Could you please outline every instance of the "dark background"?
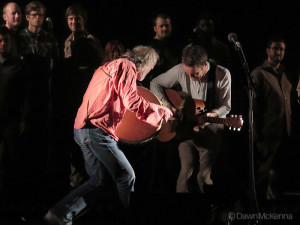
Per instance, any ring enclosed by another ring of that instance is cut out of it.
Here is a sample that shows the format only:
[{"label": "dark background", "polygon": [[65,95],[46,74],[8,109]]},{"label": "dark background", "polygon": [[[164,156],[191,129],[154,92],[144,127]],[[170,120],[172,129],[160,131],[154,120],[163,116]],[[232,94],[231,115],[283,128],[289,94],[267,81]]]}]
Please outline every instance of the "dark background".
[{"label": "dark background", "polygon": [[[54,26],[54,32],[59,39],[63,40],[69,33],[64,15],[66,8],[72,3],[76,2],[80,3],[87,9],[88,13],[87,30],[96,36],[101,40],[103,45],[109,40],[115,38],[122,40],[129,48],[138,43],[142,43],[154,36],[152,25],[152,19],[158,13],[163,12],[167,13],[172,17],[173,31],[173,35],[178,37],[178,41],[184,41],[195,26],[195,22],[198,15],[202,12],[211,12],[216,18],[216,34],[218,38],[230,44],[227,40],[227,35],[231,32],[235,32],[238,36],[239,40],[242,44],[251,69],[259,63],[260,63],[264,56],[265,41],[269,36],[274,34],[282,36],[287,40],[288,46],[286,59],[295,63],[298,61],[294,57],[298,58],[299,45],[297,44],[299,37],[298,31],[300,23],[300,17],[296,5],[290,1],[273,1],[269,0],[263,1],[220,1],[214,0],[208,1],[198,0],[174,0],[130,1],[118,0],[103,1],[95,0],[53,0],[51,1],[41,0],[47,8],[46,16],[52,18]],[[20,0],[16,1],[23,9],[29,1]],[[6,2],[2,1],[1,6]]]},{"label": "dark background", "polygon": [[[51,1],[41,0],[45,5],[47,9],[46,16],[52,18],[55,35],[62,45],[69,33],[64,14],[66,8],[71,4],[76,2],[81,4],[87,9],[88,15],[88,20],[86,26],[87,30],[98,38],[104,47],[107,41],[113,39],[118,39],[122,41],[128,49],[135,45],[145,43],[154,36],[152,21],[153,17],[158,13],[164,12],[170,15],[172,19],[173,29],[173,36],[177,38],[179,43],[184,43],[191,34],[192,30],[195,26],[198,15],[202,12],[210,12],[215,16],[216,32],[216,36],[221,40],[228,44],[233,52],[233,63],[239,65],[239,60],[232,45],[227,38],[228,34],[232,32],[236,33],[242,45],[250,70],[260,64],[265,59],[265,45],[268,38],[273,35],[279,35],[286,39],[287,43],[286,57],[284,62],[293,72],[298,70],[300,45],[298,43],[299,36],[300,18],[295,2],[291,1],[273,1],[269,0],[261,1],[256,0],[250,1],[220,1],[214,0],[208,1],[198,0],[154,0],[150,1],[116,0],[105,1],[93,0],[53,0]],[[29,1],[19,0],[17,2],[21,7],[22,11]],[[2,1],[1,7],[8,1]],[[45,30],[48,25],[44,22]]]}]

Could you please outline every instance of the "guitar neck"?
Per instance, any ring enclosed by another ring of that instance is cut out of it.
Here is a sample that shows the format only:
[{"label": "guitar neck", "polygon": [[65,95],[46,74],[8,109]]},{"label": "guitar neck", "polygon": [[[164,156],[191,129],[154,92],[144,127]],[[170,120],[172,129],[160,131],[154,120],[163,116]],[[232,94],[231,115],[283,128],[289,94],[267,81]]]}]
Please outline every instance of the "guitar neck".
[{"label": "guitar neck", "polygon": [[204,117],[205,122],[214,123],[221,124],[225,124],[225,118],[211,117]]}]

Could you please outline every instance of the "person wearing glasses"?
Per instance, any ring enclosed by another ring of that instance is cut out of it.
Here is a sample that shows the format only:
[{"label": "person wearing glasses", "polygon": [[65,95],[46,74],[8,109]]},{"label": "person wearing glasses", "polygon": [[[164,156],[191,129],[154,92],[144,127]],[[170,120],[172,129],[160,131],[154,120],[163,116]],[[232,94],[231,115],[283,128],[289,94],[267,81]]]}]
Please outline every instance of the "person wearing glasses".
[{"label": "person wearing glasses", "polygon": [[48,32],[42,28],[45,18],[46,8],[40,1],[31,1],[26,5],[24,10],[27,24],[20,32],[17,38],[18,48],[18,53],[22,58],[24,63],[28,68],[29,75],[26,78],[26,106],[24,109],[24,132],[21,145],[24,152],[26,152],[23,159],[25,167],[23,172],[29,177],[25,180],[24,187],[27,196],[31,196],[32,204],[47,195],[43,192],[47,191],[41,187],[45,185],[45,182],[49,182],[48,178],[45,178],[47,174],[47,164],[49,157],[54,151],[49,151],[50,129],[50,124],[53,124],[53,81],[58,74],[57,66],[58,54],[58,44],[57,40],[52,33]]},{"label": "person wearing glasses", "polygon": [[281,180],[280,175],[283,171],[279,169],[283,162],[282,156],[285,155],[282,150],[286,150],[285,147],[286,142],[291,135],[291,96],[292,86],[289,80],[288,70],[281,64],[285,56],[286,44],[285,40],[281,38],[275,37],[269,40],[267,44],[266,51],[267,57],[263,64],[255,68],[251,73],[255,85],[253,103],[253,128],[255,164],[257,197],[261,200],[270,199],[275,199],[279,198],[284,184],[281,181],[281,187],[279,184]]},{"label": "person wearing glasses", "polygon": [[[19,51],[21,55],[37,55],[44,58],[52,58],[53,56],[58,57],[58,44],[56,38],[50,33],[42,29],[42,26],[44,22],[45,18],[46,9],[44,5],[40,2],[36,1],[32,1],[27,4],[25,8],[26,19],[28,23],[27,27],[21,30],[19,37]],[[50,63],[49,66],[53,66]]]}]

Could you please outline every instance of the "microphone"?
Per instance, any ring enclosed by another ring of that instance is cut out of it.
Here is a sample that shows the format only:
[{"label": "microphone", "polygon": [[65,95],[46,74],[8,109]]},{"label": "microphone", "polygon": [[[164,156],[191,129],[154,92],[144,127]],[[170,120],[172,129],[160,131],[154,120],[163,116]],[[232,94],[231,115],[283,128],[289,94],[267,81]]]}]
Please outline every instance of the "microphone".
[{"label": "microphone", "polygon": [[238,39],[236,34],[234,33],[229,33],[228,36],[228,40],[234,44],[236,48],[237,48],[241,49],[242,47],[240,43],[237,39]]},{"label": "microphone", "polygon": [[193,33],[195,33],[199,30],[198,26],[197,26],[193,28]]},{"label": "microphone", "polygon": [[51,33],[53,32],[53,25],[52,20],[49,16],[48,18],[47,16],[46,21],[48,25],[48,28]]}]

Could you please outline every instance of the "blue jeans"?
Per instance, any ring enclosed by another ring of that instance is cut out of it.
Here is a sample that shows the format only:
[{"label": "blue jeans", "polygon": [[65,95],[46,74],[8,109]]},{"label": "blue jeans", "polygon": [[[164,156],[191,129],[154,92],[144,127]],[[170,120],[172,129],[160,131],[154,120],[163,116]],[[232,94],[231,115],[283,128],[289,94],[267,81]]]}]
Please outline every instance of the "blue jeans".
[{"label": "blue jeans", "polygon": [[75,189],[52,208],[49,210],[54,214],[65,219],[68,222],[72,223],[73,217],[77,215],[89,206],[89,201],[84,197],[86,197],[93,192],[105,187],[105,177],[110,176],[116,184],[120,200],[127,209],[128,207],[130,194],[134,188],[135,174],[133,169],[123,152],[120,150],[116,141],[105,133],[101,128],[88,128],[86,129],[74,129],[74,137],[76,142],[81,148],[84,157],[86,170],[89,177],[87,181]]}]

